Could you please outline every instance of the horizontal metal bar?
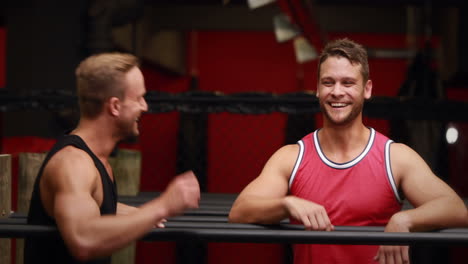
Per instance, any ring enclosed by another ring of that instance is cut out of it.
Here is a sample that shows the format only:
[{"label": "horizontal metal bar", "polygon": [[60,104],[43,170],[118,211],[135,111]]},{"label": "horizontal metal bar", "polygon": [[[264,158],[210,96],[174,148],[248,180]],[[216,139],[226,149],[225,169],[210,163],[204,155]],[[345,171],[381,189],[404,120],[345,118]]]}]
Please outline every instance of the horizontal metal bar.
[{"label": "horizontal metal bar", "polygon": [[[215,216],[193,215],[179,215],[181,216],[176,216],[168,218],[168,221],[179,222],[197,222],[214,223],[212,222],[221,223],[227,223],[228,221],[228,217],[226,216]],[[15,214],[17,213],[10,215],[10,217],[6,218],[0,218],[0,224],[27,224],[26,219],[26,215],[22,214]],[[284,222],[287,223],[289,222]]]},{"label": "horizontal metal bar", "polygon": [[[285,94],[257,93],[224,94],[202,91],[173,94],[153,91],[149,91],[146,97],[150,113],[159,113],[176,111],[190,113],[212,113],[226,112],[238,114],[267,114],[275,112],[280,112],[288,114],[312,114],[320,112],[318,100],[313,93],[293,93]],[[468,121],[468,103],[459,101],[419,97],[387,97],[377,96],[365,102],[364,115],[370,117],[375,118],[405,120],[429,120],[452,121]],[[29,95],[17,95],[0,92],[0,112],[40,109],[54,111],[73,108],[77,109],[77,96],[58,91],[48,93]]]},{"label": "horizontal metal bar", "polygon": [[468,245],[468,234],[438,233],[395,233],[373,232],[339,231],[328,232],[322,231],[286,230],[264,230],[220,229],[194,229],[162,229],[152,230],[143,240],[156,241],[197,240],[211,242],[259,243],[291,243],[295,244],[299,243],[316,244],[343,244],[376,245],[410,245],[414,244],[423,245],[438,245],[442,246],[457,245]]},{"label": "horizontal metal bar", "polygon": [[[287,244],[291,243],[324,244],[345,244],[368,245],[426,245],[449,246],[468,246],[468,233],[436,232],[394,233],[379,232],[373,231],[333,231],[329,232],[323,231],[312,231],[281,229],[275,226],[277,228],[269,228],[265,225],[263,229],[236,228],[238,229],[228,228],[171,227],[169,226],[165,228],[152,230],[141,240],[150,241],[186,241],[221,242],[248,243],[280,243]],[[30,236],[39,236],[58,235],[57,229],[49,226],[21,225],[0,225],[0,237],[5,238],[24,238]],[[352,227],[356,230],[365,230],[364,228],[358,227]]]},{"label": "horizontal metal bar", "polygon": [[[200,202],[200,207],[196,209],[187,210],[182,216],[177,216],[183,218],[192,217],[192,219],[200,219],[200,217],[204,217],[210,221],[221,221],[226,222],[234,199],[228,198],[224,198],[223,202],[216,203],[217,198],[213,197],[207,197],[202,194],[202,198]],[[156,196],[141,195],[132,197],[128,196],[120,197],[119,201],[127,204],[135,206],[139,206],[144,203],[155,197]],[[402,210],[407,210],[413,208],[413,207],[406,199],[403,204]],[[9,217],[17,218],[18,217],[26,217],[26,214],[15,213]],[[464,202],[468,207],[468,199],[464,197]]]},{"label": "horizontal metal bar", "polygon": [[[290,230],[305,230],[304,225],[290,224],[287,219],[278,224],[267,225],[255,224],[228,223],[227,218],[221,219],[215,217],[203,216],[205,217],[195,216],[197,217],[189,216],[179,216],[175,217],[169,218],[165,225],[166,228],[184,228],[207,229],[246,229],[269,230],[273,229]],[[384,232],[384,226],[335,226],[335,231],[373,232]],[[5,219],[0,219],[0,225],[26,225],[26,218],[7,218]],[[468,234],[468,228],[449,228],[435,231],[432,232],[445,233],[464,233]]]}]

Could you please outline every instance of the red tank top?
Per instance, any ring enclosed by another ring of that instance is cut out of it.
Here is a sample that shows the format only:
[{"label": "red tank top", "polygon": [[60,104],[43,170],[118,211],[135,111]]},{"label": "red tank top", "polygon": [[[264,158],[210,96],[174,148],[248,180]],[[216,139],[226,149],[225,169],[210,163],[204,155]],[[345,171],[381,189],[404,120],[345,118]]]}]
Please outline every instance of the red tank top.
[{"label": "red tank top", "polygon": [[[306,136],[298,142],[300,149],[298,158],[290,178],[290,193],[298,197],[312,201],[323,206],[326,210],[333,225],[338,226],[385,226],[392,215],[401,210],[401,200],[396,187],[390,166],[389,148],[392,141],[370,127],[370,138],[363,152],[357,158],[345,163],[335,163],[327,159],[321,149],[317,134],[319,130]],[[322,245],[298,244],[294,247],[294,264],[317,263],[374,263],[373,259],[377,252],[379,246],[355,245]],[[291,223],[300,224],[297,220],[291,219]]]}]

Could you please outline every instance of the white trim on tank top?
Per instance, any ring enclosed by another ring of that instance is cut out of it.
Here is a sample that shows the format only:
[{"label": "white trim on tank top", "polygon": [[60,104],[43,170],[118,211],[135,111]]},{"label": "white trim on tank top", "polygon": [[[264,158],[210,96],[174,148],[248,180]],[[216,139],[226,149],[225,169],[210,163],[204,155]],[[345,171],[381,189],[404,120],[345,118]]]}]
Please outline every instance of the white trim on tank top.
[{"label": "white trim on tank top", "polygon": [[289,180],[289,187],[291,187],[293,181],[297,171],[302,161],[304,153],[305,148],[304,144],[302,140],[299,140],[298,143],[300,148],[299,151],[298,157],[297,159],[294,167]]},{"label": "white trim on tank top", "polygon": [[[344,169],[353,166],[363,159],[370,149],[373,144],[375,137],[375,130],[372,128],[370,128],[371,134],[370,139],[365,149],[358,157],[347,163],[338,164],[333,162],[329,161],[322,152],[320,146],[318,142],[317,129],[314,133],[314,143],[321,160],[329,166],[335,168],[340,169]],[[390,144],[394,142],[391,140],[387,140],[385,147],[385,167],[390,184],[396,198],[399,203],[403,203],[395,183],[391,168],[390,157],[389,150],[390,152]],[[299,154],[289,180],[289,189],[292,184],[298,169],[302,161],[304,154],[305,150],[305,146],[303,140],[299,140],[298,143],[300,148],[299,150]]]},{"label": "white trim on tank top", "polygon": [[388,140],[385,145],[385,165],[388,179],[389,179],[390,184],[395,196],[399,203],[402,203],[403,201],[399,194],[398,189],[395,182],[392,172],[391,166],[390,155],[390,146],[393,142],[392,140]]},{"label": "white trim on tank top", "polygon": [[363,159],[367,154],[370,150],[374,142],[375,136],[375,131],[373,128],[369,128],[371,133],[370,132],[370,137],[366,146],[363,152],[358,156],[352,160],[348,162],[344,163],[336,163],[329,160],[323,153],[320,146],[318,138],[318,131],[317,129],[314,133],[314,141],[315,147],[320,158],[325,164],[333,168],[338,169],[346,169],[351,167],[355,165]]}]

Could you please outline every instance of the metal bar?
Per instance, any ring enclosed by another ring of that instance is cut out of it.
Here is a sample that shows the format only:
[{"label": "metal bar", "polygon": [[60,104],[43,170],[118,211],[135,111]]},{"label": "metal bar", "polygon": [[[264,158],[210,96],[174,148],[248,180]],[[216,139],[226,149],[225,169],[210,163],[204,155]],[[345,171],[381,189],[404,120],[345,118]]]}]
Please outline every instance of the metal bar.
[{"label": "metal bar", "polygon": [[[166,228],[184,228],[207,229],[246,229],[269,230],[273,229],[288,230],[304,230],[304,225],[289,224],[289,220],[286,219],[280,223],[275,225],[248,224],[230,223],[227,222],[227,218],[223,217],[203,216],[187,216],[184,215],[168,218],[168,222],[164,223]],[[384,226],[335,226],[335,231],[371,232],[384,232]],[[0,225],[27,225],[25,218],[10,217],[5,219],[0,219]],[[443,229],[431,232],[446,233],[464,233],[468,234],[468,228],[450,228],[448,229]]]},{"label": "metal bar", "polygon": [[[194,113],[212,113],[227,112],[239,114],[267,114],[275,112],[281,112],[291,114],[312,114],[320,112],[318,100],[312,93],[305,93],[283,94],[279,95],[266,93],[248,93],[227,95],[208,92],[201,92],[195,93],[191,92],[172,94],[152,91],[148,92],[147,99],[150,113],[158,113],[176,111]],[[411,120],[468,121],[468,103],[459,101],[447,100],[439,100],[417,97],[376,97],[375,97],[365,103],[364,112],[365,116],[376,118]],[[76,99],[73,95],[58,92],[38,95],[22,96],[0,93],[0,112],[18,111],[28,109],[56,110],[77,108]]]},{"label": "metal bar", "polygon": [[[200,216],[194,215],[179,215],[181,216],[176,216],[168,218],[167,220],[173,222],[201,222],[210,223],[214,222],[219,223],[227,223],[228,221],[228,217],[226,216],[210,216],[198,215]],[[27,224],[25,215],[20,216],[16,214],[12,214],[9,218],[0,218],[0,224]]]},{"label": "metal bar", "polygon": [[[449,246],[468,246],[468,233],[434,232],[402,233],[393,233],[360,231],[334,231],[330,232],[320,231],[289,230],[273,228],[258,229],[196,228],[187,228],[168,227],[161,229],[153,229],[141,240],[150,241],[186,241],[223,242],[248,243],[287,243],[334,244],[379,245],[426,245]],[[0,237],[19,238],[24,238],[30,236],[37,236],[58,235],[57,229],[49,226],[21,225],[0,225]],[[357,230],[361,227],[353,227]]]},{"label": "metal bar", "polygon": [[289,243],[328,244],[348,244],[371,245],[411,245],[415,244],[422,245],[437,245],[441,246],[458,245],[468,245],[468,234],[438,233],[394,233],[372,232],[336,231],[331,232],[319,231],[287,230],[246,230],[238,229],[234,230],[230,229],[184,229],[159,229],[153,230],[143,239],[148,241],[175,240],[199,240],[209,242],[261,243]]}]

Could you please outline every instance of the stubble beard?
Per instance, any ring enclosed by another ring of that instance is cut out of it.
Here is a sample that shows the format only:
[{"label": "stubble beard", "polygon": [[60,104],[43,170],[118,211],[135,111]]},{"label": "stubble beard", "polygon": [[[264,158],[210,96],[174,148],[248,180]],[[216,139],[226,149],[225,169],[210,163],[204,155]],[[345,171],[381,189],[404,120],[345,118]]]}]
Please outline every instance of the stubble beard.
[{"label": "stubble beard", "polygon": [[327,110],[327,108],[322,100],[319,102],[320,108],[324,116],[324,119],[331,124],[335,126],[344,126],[351,123],[352,122],[359,116],[363,109],[364,101],[365,100],[356,101],[352,104],[352,108],[348,114],[346,116],[337,118],[331,113]]},{"label": "stubble beard", "polygon": [[[118,136],[121,140],[120,141],[132,142],[136,142],[139,135],[139,131],[138,124],[133,123],[135,122],[134,120],[132,123],[124,122],[119,123],[118,130]],[[137,126],[136,128],[134,127]]]}]

